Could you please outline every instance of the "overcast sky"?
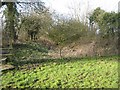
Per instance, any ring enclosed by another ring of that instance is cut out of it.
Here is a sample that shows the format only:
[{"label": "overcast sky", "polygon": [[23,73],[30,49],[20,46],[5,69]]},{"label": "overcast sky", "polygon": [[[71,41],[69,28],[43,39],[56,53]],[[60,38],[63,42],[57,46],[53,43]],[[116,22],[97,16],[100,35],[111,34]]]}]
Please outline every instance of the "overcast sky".
[{"label": "overcast sky", "polygon": [[83,12],[89,9],[89,11],[90,11],[96,8],[97,7],[101,7],[101,9],[104,9],[106,11],[113,11],[117,12],[118,10],[118,3],[120,0],[42,0],[47,3],[46,4],[46,5],[55,10],[61,14],[66,14],[70,13],[70,9],[68,8],[80,7],[82,12]]},{"label": "overcast sky", "polygon": [[[91,12],[93,10],[98,7],[102,7],[100,8],[105,10],[106,11],[110,11],[108,12],[113,11],[118,12],[118,3],[120,0],[40,0],[46,3],[44,4],[52,10],[54,10],[60,14],[67,15],[73,13],[74,15],[74,12],[72,12],[72,8],[78,8],[82,9],[80,10],[80,14],[86,13],[87,11]],[[40,1],[38,0],[31,0],[32,2],[36,1]],[[79,11],[78,12],[79,14]]]}]

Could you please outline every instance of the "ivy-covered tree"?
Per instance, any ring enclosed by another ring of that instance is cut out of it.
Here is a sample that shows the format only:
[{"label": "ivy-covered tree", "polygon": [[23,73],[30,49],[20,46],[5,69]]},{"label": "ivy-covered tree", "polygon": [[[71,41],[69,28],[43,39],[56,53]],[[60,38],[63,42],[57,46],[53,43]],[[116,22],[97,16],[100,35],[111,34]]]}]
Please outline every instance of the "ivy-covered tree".
[{"label": "ivy-covered tree", "polygon": [[13,42],[15,42],[16,38],[17,39],[16,35],[16,31],[15,28],[17,24],[17,21],[16,23],[18,16],[18,14],[15,2],[2,2],[2,7],[4,5],[8,6],[7,7],[4,12],[5,18],[5,24],[6,22],[5,31],[8,32],[9,32],[9,37],[11,41],[10,40],[12,46]]}]

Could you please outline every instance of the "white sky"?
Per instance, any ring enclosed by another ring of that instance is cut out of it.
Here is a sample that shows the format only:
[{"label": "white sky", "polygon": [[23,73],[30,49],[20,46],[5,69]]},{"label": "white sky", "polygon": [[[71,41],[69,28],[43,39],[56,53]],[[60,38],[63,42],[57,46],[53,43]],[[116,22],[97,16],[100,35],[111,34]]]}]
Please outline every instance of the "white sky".
[{"label": "white sky", "polygon": [[117,12],[118,10],[118,3],[120,0],[40,0],[44,2],[45,2],[47,7],[50,7],[50,9],[54,10],[59,13],[65,15],[67,15],[75,12],[72,12],[72,8],[79,8],[81,9],[80,12],[78,10],[78,14],[79,13],[82,15],[88,11],[90,12],[94,9],[98,7],[102,7],[100,8],[103,9],[106,11],[113,11]]},{"label": "white sky", "polygon": [[[47,3],[46,4],[46,5],[55,10],[61,14],[66,14],[70,13],[70,9],[68,7],[72,8],[76,6],[76,7],[80,7],[81,11],[84,12],[89,9],[89,11],[90,11],[98,7],[102,7],[100,8],[103,9],[106,11],[116,11],[117,13],[118,9],[118,3],[120,0],[41,0]],[[80,6],[79,4],[80,2]]]}]

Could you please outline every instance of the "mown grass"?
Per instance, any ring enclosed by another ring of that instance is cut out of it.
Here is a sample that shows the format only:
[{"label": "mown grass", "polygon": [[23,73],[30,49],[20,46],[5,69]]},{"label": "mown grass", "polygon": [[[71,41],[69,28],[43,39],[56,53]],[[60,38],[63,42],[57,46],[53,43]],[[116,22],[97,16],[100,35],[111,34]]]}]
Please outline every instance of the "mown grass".
[{"label": "mown grass", "polygon": [[[13,88],[53,88],[118,88],[118,57],[116,56],[112,57],[108,57],[94,58],[73,59],[65,59],[47,60],[44,62],[38,63],[34,65],[37,65],[33,68],[28,67],[31,64],[25,64],[21,66],[20,67],[22,68],[18,70],[18,69],[10,71],[3,72],[1,76],[2,80],[2,88],[12,87]],[[26,68],[27,67],[27,70]]]}]

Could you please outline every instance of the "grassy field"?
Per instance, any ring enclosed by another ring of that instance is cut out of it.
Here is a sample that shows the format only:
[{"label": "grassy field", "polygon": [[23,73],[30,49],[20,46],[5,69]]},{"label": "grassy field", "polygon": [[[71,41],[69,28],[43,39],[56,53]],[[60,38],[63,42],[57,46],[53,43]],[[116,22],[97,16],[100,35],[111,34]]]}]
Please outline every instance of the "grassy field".
[{"label": "grassy field", "polygon": [[6,88],[10,87],[15,88],[24,88],[28,87],[33,88],[118,88],[118,57],[114,56],[112,57],[108,57],[94,58],[68,59],[61,59],[51,60],[47,60],[44,62],[33,64],[25,64],[21,66],[18,66],[21,68],[19,69],[3,72],[2,75],[0,76],[2,79],[2,88]]}]

